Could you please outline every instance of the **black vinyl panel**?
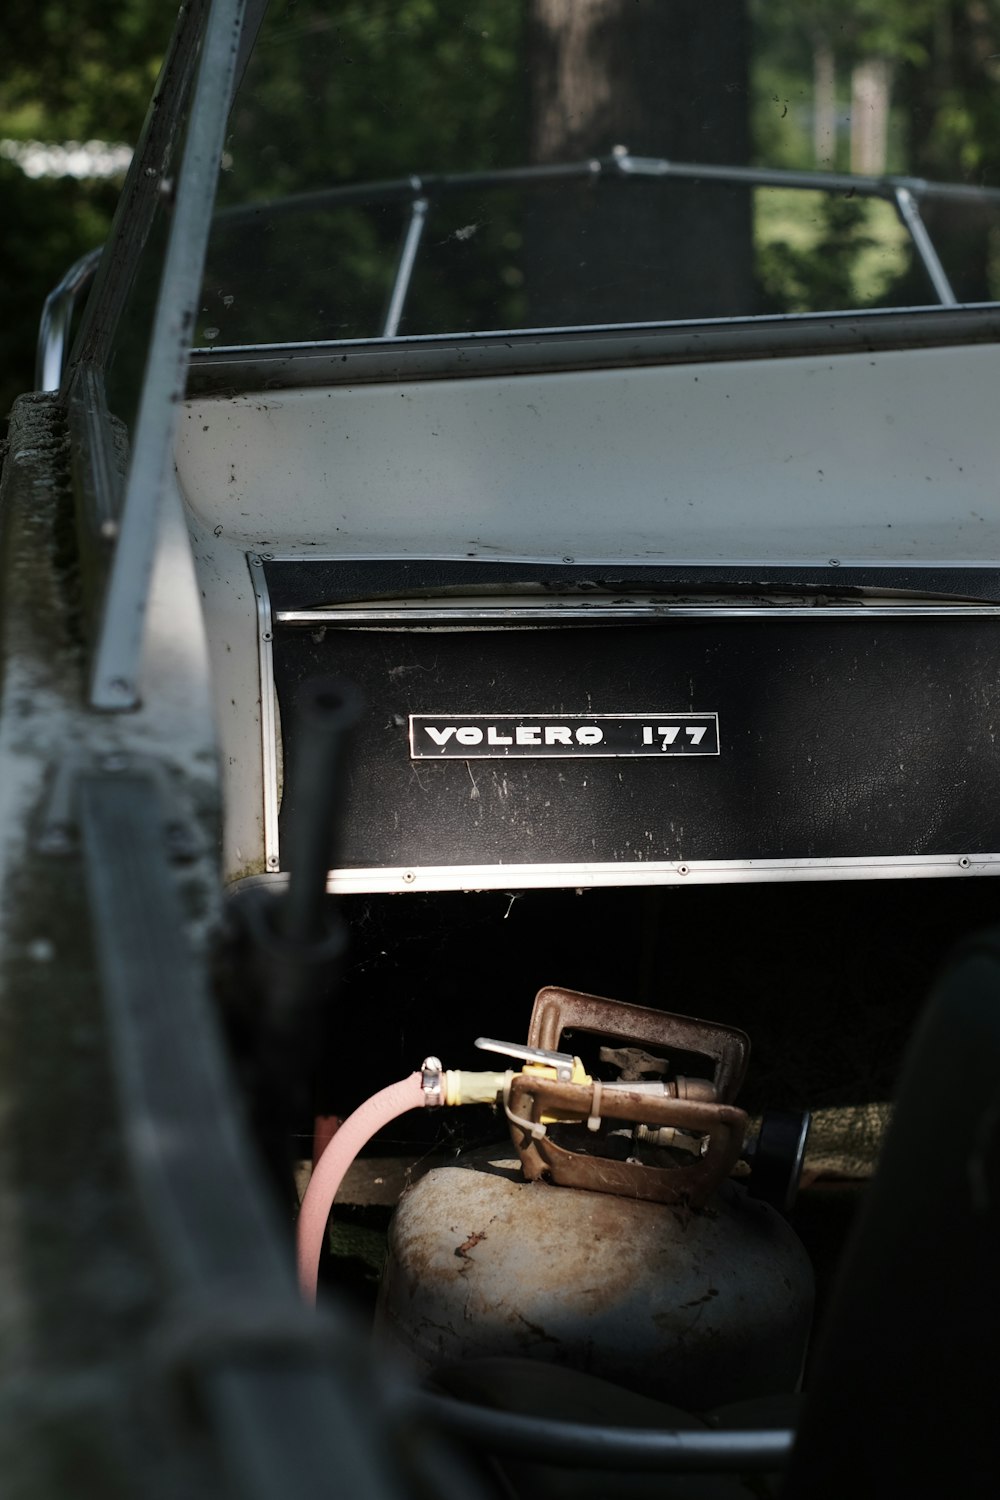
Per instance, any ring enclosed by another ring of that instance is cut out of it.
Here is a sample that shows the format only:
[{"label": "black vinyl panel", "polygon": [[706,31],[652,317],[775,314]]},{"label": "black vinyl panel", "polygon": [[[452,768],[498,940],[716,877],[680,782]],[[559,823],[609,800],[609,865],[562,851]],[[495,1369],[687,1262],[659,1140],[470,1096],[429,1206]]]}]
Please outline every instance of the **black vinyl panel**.
[{"label": "black vinyl panel", "polygon": [[[357,684],[367,704],[357,736],[341,862],[344,867],[370,867],[918,856],[1000,851],[1000,622],[988,620],[811,619],[783,621],[678,620],[646,625],[465,631],[278,628],[274,640],[274,665],[286,746],[282,828],[296,799],[295,693],[313,675],[338,675]],[[719,714],[719,756],[412,761],[408,738],[408,715]]]},{"label": "black vinyl panel", "polygon": [[598,565],[520,563],[474,559],[468,561],[384,558],[358,561],[290,560],[265,562],[265,572],[273,609],[306,609],[356,600],[376,600],[444,590],[507,588],[522,583],[562,588],[627,587],[634,590],[669,588],[752,593],[756,589],[851,597],[863,591],[899,591],[926,596],[1000,602],[1000,568],[962,568],[905,566],[852,568],[830,567],[763,567],[749,564],[706,567],[681,566],[663,563],[627,567],[609,561]]}]

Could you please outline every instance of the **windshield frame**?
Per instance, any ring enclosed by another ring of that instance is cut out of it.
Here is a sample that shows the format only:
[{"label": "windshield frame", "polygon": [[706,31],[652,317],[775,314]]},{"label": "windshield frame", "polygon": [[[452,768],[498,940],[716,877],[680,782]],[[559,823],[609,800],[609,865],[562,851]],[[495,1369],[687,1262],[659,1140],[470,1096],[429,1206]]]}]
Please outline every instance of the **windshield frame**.
[{"label": "windshield frame", "polygon": [[[941,344],[995,341],[1000,335],[1000,302],[960,304],[920,212],[920,202],[935,198],[964,203],[1000,203],[1000,188],[892,175],[868,177],[848,173],[726,166],[638,157],[618,149],[606,158],[475,172],[411,176],[296,193],[285,198],[229,205],[216,213],[214,222],[236,223],[343,204],[399,203],[410,207],[381,333],[365,338],[196,346],[192,351],[188,392],[201,395],[214,390],[386,380],[438,378],[448,375],[604,367],[631,364],[779,357],[786,354],[936,346]],[[871,308],[630,323],[565,325],[403,335],[398,333],[430,208],[436,201],[470,189],[520,185],[543,190],[552,183],[581,178],[595,182],[624,178],[636,184],[672,179],[827,192],[885,201],[894,207],[936,300],[906,308]]]}]

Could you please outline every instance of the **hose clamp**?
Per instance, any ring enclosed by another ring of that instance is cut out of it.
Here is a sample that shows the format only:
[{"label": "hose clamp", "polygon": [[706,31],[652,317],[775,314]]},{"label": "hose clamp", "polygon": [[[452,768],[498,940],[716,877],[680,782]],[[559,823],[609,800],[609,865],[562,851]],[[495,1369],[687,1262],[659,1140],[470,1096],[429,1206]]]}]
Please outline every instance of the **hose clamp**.
[{"label": "hose clamp", "polygon": [[443,1064],[439,1058],[433,1055],[425,1058],[421,1066],[422,1090],[426,1107],[441,1107],[443,1103],[442,1082]]}]

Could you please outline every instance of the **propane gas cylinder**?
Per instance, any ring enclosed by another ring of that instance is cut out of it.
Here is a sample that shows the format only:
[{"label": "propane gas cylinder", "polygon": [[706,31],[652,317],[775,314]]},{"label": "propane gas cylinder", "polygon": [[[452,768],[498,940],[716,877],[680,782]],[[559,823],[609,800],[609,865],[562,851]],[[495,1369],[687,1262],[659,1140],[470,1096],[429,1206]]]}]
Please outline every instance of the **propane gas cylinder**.
[{"label": "propane gas cylinder", "polygon": [[646,1395],[694,1410],[794,1389],[800,1376],[811,1319],[814,1276],[805,1250],[782,1215],[732,1181],[723,1182],[703,1209],[645,1201],[525,1179],[508,1145],[469,1152],[426,1176],[403,1196],[392,1224],[377,1316],[380,1337],[426,1370],[447,1361],[477,1356],[523,1355],[589,1372]]}]

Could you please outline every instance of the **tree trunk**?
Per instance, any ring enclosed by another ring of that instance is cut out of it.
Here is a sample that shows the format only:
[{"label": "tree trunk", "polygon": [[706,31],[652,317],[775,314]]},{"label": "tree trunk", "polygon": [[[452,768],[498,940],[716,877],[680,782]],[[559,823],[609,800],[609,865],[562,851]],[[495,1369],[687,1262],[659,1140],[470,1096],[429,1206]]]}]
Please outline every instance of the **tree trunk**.
[{"label": "tree trunk", "polygon": [[[909,124],[909,172],[934,180],[996,183],[1000,177],[1000,152],[996,145],[996,88],[992,70],[992,55],[997,49],[986,11],[966,0],[951,0],[935,10],[924,39],[931,64],[926,68],[903,67],[900,77],[902,101]],[[993,248],[997,220],[993,208],[931,199],[922,203],[921,212],[959,301],[987,301],[997,295]],[[966,166],[955,131],[941,126],[950,104],[957,97],[969,113],[980,161],[971,173]],[[903,292],[912,302],[934,300],[924,276],[915,268]]]},{"label": "tree trunk", "polygon": [[816,165],[825,170],[832,170],[836,168],[837,140],[836,65],[834,52],[826,38],[817,38],[814,48],[814,106],[813,119],[814,153]]},{"label": "tree trunk", "polygon": [[882,175],[886,170],[888,135],[891,70],[888,60],[871,56],[856,64],[852,71],[851,124],[851,145],[850,166],[852,172],[867,175]]},{"label": "tree trunk", "polygon": [[[542,164],[610,154],[615,147],[626,147],[631,154],[705,163],[747,164],[749,148],[747,93],[748,36],[744,0],[595,0],[530,0],[529,58],[532,157]],[[745,314],[753,311],[752,204],[747,189],[639,179],[553,187],[531,194],[526,218],[528,287],[533,323],[602,323]]]}]

